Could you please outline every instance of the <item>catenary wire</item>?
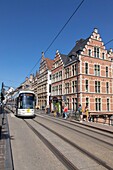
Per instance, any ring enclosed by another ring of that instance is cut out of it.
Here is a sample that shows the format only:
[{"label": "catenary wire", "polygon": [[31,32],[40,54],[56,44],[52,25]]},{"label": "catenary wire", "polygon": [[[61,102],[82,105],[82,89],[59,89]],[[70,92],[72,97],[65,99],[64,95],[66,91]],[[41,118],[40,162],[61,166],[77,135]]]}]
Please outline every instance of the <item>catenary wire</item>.
[{"label": "catenary wire", "polygon": [[[53,44],[55,41],[59,36],[64,29],[70,21],[75,14],[78,10],[85,0],[82,0],[73,13],[69,18],[67,21],[58,33],[54,38],[45,51],[44,54],[47,53],[47,52]],[[31,73],[37,65],[39,62],[41,58],[41,56],[39,59],[33,67],[27,76],[28,78],[29,74],[31,74]]]},{"label": "catenary wire", "polygon": [[64,29],[71,19],[75,14],[83,3],[85,1],[83,0],[81,2],[73,13],[69,18],[67,21],[58,33],[55,37],[47,48],[44,53],[46,53],[55,41]]},{"label": "catenary wire", "polygon": [[[85,0],[82,0],[73,13],[69,18],[67,21],[58,33],[54,38],[47,48],[44,53],[48,53],[47,52],[55,41],[59,36],[69,22],[78,10]],[[36,63],[31,70],[27,75],[26,77],[28,77],[32,72],[39,62],[40,62],[41,58],[41,56],[38,61]]]},{"label": "catenary wire", "polygon": [[[36,63],[32,69],[31,72],[33,71],[36,66],[39,62],[41,58],[36,62]],[[108,44],[113,41],[113,39],[109,40],[106,44],[105,42],[104,46]],[[11,80],[7,80],[5,81],[13,82],[17,82],[17,81]],[[85,38],[85,40],[83,42],[87,40]],[[100,46],[99,48],[101,48]],[[94,52],[94,51],[93,50],[93,52]],[[19,83],[20,82],[18,82],[18,83]],[[14,86],[14,88],[15,88],[15,87]]]}]

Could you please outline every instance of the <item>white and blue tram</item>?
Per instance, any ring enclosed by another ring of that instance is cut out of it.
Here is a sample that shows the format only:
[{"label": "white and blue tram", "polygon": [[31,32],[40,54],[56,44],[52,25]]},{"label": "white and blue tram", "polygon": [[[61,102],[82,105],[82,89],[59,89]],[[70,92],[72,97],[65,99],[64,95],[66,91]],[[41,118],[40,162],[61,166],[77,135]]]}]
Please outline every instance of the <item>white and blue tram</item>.
[{"label": "white and blue tram", "polygon": [[12,105],[14,114],[17,116],[26,117],[33,117],[35,116],[35,112],[36,98],[34,92],[30,90],[21,90],[17,92],[12,96],[13,105],[12,103]]}]

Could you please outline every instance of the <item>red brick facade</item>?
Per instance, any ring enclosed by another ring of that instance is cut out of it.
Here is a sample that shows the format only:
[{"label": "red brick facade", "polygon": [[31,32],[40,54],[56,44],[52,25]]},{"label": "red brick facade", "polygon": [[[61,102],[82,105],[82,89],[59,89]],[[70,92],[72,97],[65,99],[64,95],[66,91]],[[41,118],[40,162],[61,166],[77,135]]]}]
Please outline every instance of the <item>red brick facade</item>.
[{"label": "red brick facade", "polygon": [[78,104],[82,104],[83,110],[87,104],[92,115],[93,114],[113,114],[113,64],[112,57],[113,59],[113,54],[112,50],[108,51],[106,49],[99,34],[97,29],[94,29],[93,33],[91,35],[88,39],[84,40],[82,39],[76,43],[76,45],[67,56],[63,56],[57,52],[54,61],[52,69],[52,92],[51,96],[57,98],[62,106],[65,102],[67,104],[69,109],[72,110],[77,110]]}]

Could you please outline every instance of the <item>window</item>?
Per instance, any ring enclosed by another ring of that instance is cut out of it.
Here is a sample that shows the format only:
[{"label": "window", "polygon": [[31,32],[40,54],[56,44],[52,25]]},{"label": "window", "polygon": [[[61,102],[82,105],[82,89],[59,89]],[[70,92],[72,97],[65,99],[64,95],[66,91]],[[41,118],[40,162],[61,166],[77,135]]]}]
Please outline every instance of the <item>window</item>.
[{"label": "window", "polygon": [[58,95],[58,86],[56,86],[55,90],[55,94]]},{"label": "window", "polygon": [[72,98],[72,108],[75,112],[77,109],[77,99],[76,98]]},{"label": "window", "polygon": [[108,67],[106,67],[106,77],[108,77]]},{"label": "window", "polygon": [[69,110],[69,98],[67,98],[66,104]]},{"label": "window", "polygon": [[49,93],[51,93],[51,85],[49,85]]},{"label": "window", "polygon": [[86,98],[86,106],[89,106],[89,98]]},{"label": "window", "polygon": [[59,80],[62,80],[62,71],[60,71],[59,74]]},{"label": "window", "polygon": [[63,94],[62,93],[62,85],[59,85],[59,95]]},{"label": "window", "polygon": [[96,93],[100,93],[100,81],[95,81],[95,91]]},{"label": "window", "polygon": [[107,99],[107,111],[109,111],[110,110],[109,105],[110,107],[109,99]]},{"label": "window", "polygon": [[72,93],[75,93],[77,90],[77,81],[73,81],[72,84]]},{"label": "window", "polygon": [[55,64],[55,68],[57,68],[59,64],[59,61],[56,61]]},{"label": "window", "polygon": [[109,84],[110,83],[106,82],[106,93],[109,93]]},{"label": "window", "polygon": [[101,111],[101,98],[95,98],[95,107],[96,111]]},{"label": "window", "polygon": [[72,65],[72,74],[74,77],[74,65]]},{"label": "window", "polygon": [[87,93],[88,91],[88,80],[85,81],[85,87]]},{"label": "window", "polygon": [[95,58],[99,58],[99,47],[94,47],[94,56]]},{"label": "window", "polygon": [[49,78],[50,78],[51,81],[51,74]]},{"label": "window", "polygon": [[94,65],[94,72],[95,76],[100,76],[100,65]]},{"label": "window", "polygon": [[65,86],[65,91],[67,95],[69,92],[69,83],[66,83]]},{"label": "window", "polygon": [[58,73],[56,73],[56,81],[58,81]]},{"label": "window", "polygon": [[72,65],[72,76],[76,75],[77,73],[77,65],[75,64],[76,65]]},{"label": "window", "polygon": [[56,94],[55,93],[55,87],[52,87],[52,95]]},{"label": "window", "polygon": [[91,49],[88,50],[88,55],[91,56]]},{"label": "window", "polygon": [[53,75],[52,78],[52,82],[55,82],[55,75]]},{"label": "window", "polygon": [[102,53],[102,58],[104,61],[105,57],[105,53]]},{"label": "window", "polygon": [[68,78],[69,78],[69,69],[68,67],[65,71],[65,77]]},{"label": "window", "polygon": [[88,74],[88,63],[85,63],[85,74]]}]

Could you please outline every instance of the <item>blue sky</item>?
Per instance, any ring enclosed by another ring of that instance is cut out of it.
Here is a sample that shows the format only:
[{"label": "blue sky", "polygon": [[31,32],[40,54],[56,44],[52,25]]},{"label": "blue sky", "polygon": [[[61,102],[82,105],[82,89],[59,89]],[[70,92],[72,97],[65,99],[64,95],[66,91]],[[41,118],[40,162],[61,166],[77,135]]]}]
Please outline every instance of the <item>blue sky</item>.
[{"label": "blue sky", "polygon": [[[0,0],[0,87],[3,81],[6,86],[18,87],[21,83],[25,81],[27,75],[29,78],[30,73],[36,73],[36,70],[38,70],[39,64],[32,70],[34,66],[41,57],[41,52],[46,50],[52,41],[64,25],[75,10],[82,0]],[[49,58],[54,59],[57,48],[62,54],[68,54],[74,46],[76,41],[81,38],[86,38],[90,36],[94,28],[98,28],[102,39],[104,43],[108,42],[109,40],[113,39],[113,0],[85,0],[79,9],[53,44],[50,49],[46,52],[45,57]],[[106,49],[113,48],[113,41],[107,45],[106,44]]]}]

